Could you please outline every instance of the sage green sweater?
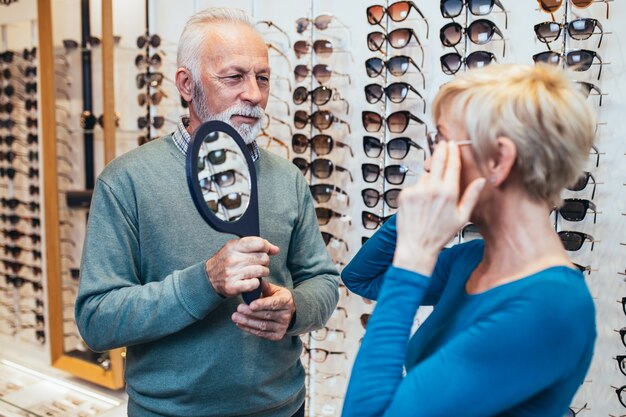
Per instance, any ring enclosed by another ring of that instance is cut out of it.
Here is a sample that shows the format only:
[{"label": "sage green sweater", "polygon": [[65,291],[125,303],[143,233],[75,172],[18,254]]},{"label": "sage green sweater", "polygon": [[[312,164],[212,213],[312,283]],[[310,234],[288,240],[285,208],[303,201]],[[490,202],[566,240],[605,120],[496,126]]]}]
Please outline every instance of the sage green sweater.
[{"label": "sage green sweater", "polygon": [[283,340],[276,342],[262,339],[242,331],[230,320],[242,297],[223,298],[214,291],[205,272],[205,262],[228,241],[237,237],[216,232],[200,217],[189,194],[185,174],[185,159],[169,135],[125,154],[111,162],[98,178],[93,197],[82,258],[80,286],[75,313],[81,335],[92,350],[100,351],[126,346],[127,350],[125,374],[131,416],[270,416],[274,417],[291,416],[304,402],[304,371],[299,359],[303,347],[298,335],[322,327],[330,316],[338,300],[338,274],[329,257],[320,234],[309,189],[298,169],[289,162],[263,150],[255,165],[258,182],[261,236],[281,248],[280,254],[271,258],[269,281],[292,290],[296,306],[296,320]]}]

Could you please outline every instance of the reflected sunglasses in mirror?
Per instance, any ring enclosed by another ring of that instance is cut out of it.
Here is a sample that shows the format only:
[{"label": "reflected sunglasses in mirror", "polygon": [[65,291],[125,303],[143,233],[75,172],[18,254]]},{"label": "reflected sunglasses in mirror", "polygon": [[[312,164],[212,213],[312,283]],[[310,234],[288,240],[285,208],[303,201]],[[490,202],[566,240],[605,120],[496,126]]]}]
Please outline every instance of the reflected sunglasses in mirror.
[{"label": "reflected sunglasses in mirror", "polygon": [[594,215],[594,224],[596,223],[597,213],[596,207],[594,203],[589,200],[583,199],[565,198],[563,204],[557,211],[565,220],[569,221],[578,222],[583,220],[590,209]]},{"label": "reflected sunglasses in mirror", "polygon": [[399,185],[403,183],[407,174],[416,174],[405,165],[389,165],[383,168],[375,164],[365,163],[361,165],[363,179],[365,182],[372,183],[377,181],[381,172],[384,172],[384,177],[388,183],[395,185]]},{"label": "reflected sunglasses in mirror", "polygon": [[414,30],[410,28],[400,28],[392,31],[387,34],[379,31],[369,33],[367,36],[367,42],[369,50],[376,52],[376,51],[385,52],[384,44],[386,42],[392,47],[396,49],[401,49],[408,46],[412,38],[414,37],[421,51],[422,57],[421,67],[424,63],[424,53],[422,45]]},{"label": "reflected sunglasses in mirror", "polygon": [[322,231],[321,233],[325,244],[327,247],[329,244],[333,247],[337,249],[340,244],[344,244],[346,251],[349,251],[348,245],[346,241],[345,240],[334,235],[330,233]]},{"label": "reflected sunglasses in mirror", "polygon": [[328,82],[332,75],[343,76],[348,78],[349,85],[351,83],[351,79],[349,74],[345,73],[340,73],[336,71],[332,70],[330,66],[325,64],[318,64],[314,66],[312,70],[304,64],[300,64],[295,67],[294,71],[295,81],[300,82],[307,78],[311,72],[318,83],[323,83]]},{"label": "reflected sunglasses in mirror", "polygon": [[387,71],[394,76],[401,76],[407,73],[410,65],[411,65],[417,69],[422,78],[423,84],[423,88],[425,88],[425,78],[419,66],[415,63],[413,59],[405,55],[399,55],[393,57],[386,61],[384,61],[380,58],[376,57],[371,58],[365,61],[365,64],[367,75],[371,78],[381,75],[384,69],[387,68]]},{"label": "reflected sunglasses in mirror", "polygon": [[209,191],[213,191],[212,184],[216,184],[221,188],[228,187],[234,185],[236,182],[237,175],[245,180],[247,180],[246,176],[240,172],[234,169],[230,169],[212,175],[208,178],[204,178],[200,180],[200,187],[205,190]]},{"label": "reflected sunglasses in mirror", "polygon": [[363,227],[369,230],[373,230],[378,228],[388,220],[390,219],[392,215],[382,217],[370,212],[362,211],[362,223]]},{"label": "reflected sunglasses in mirror", "polygon": [[455,52],[446,54],[440,57],[441,67],[443,72],[448,75],[454,75],[460,70],[462,65],[464,65],[470,69],[483,67],[497,61],[493,53],[486,51],[476,51],[471,53],[466,57],[462,57],[460,54]]},{"label": "reflected sunglasses in mirror", "polygon": [[559,38],[562,28],[565,28],[572,39],[579,40],[585,40],[590,38],[595,32],[597,27],[600,31],[600,38],[597,47],[600,48],[604,33],[602,25],[597,19],[589,18],[581,18],[565,23],[555,22],[545,22],[534,25],[534,30],[538,39],[546,44],[554,41]]},{"label": "reflected sunglasses in mirror", "polygon": [[503,57],[505,56],[506,48],[506,44],[503,34],[496,24],[489,20],[485,19],[480,19],[473,21],[465,30],[458,22],[451,22],[442,27],[440,31],[440,39],[443,45],[449,47],[454,47],[459,44],[465,33],[473,43],[479,45],[484,45],[492,41],[494,34],[497,34],[501,39],[503,43]]},{"label": "reflected sunglasses in mirror", "polygon": [[308,41],[300,40],[295,43],[293,48],[296,56],[299,59],[306,55],[310,53],[312,47],[313,51],[318,55],[325,58],[330,57],[335,50],[332,42],[328,40],[321,39],[315,41],[312,45]]},{"label": "reflected sunglasses in mirror", "polygon": [[303,158],[293,158],[293,163],[299,168],[303,175],[307,174],[309,168],[311,168],[312,175],[320,179],[326,179],[331,176],[335,169],[339,172],[344,172],[348,174],[351,182],[353,182],[353,178],[349,170],[341,166],[334,164],[331,160],[323,158],[318,158],[310,163]]},{"label": "reflected sunglasses in mirror", "polygon": [[426,33],[428,38],[429,28],[428,21],[420,10],[413,1],[399,1],[392,4],[386,8],[381,5],[375,5],[371,6],[366,9],[367,20],[370,25],[378,24],[380,25],[385,14],[394,22],[400,22],[405,21],[408,17],[411,9],[415,9],[424,21],[426,24]]},{"label": "reflected sunglasses in mirror", "polygon": [[591,199],[593,199],[595,195],[596,186],[597,182],[591,173],[586,170],[579,178],[575,183],[565,188],[571,191],[581,191],[586,188],[590,180],[592,181],[593,185],[593,189]]},{"label": "reflected sunglasses in mirror", "polygon": [[384,144],[377,138],[370,136],[363,136],[363,148],[366,155],[371,158],[378,158],[380,155],[384,146],[386,146],[388,156],[393,159],[404,159],[407,155],[411,147],[414,147],[424,153],[424,159],[426,159],[426,152],[422,147],[407,137],[403,137],[395,138],[385,144]]},{"label": "reflected sunglasses in mirror", "polygon": [[218,149],[208,152],[206,156],[198,159],[198,170],[205,170],[205,161],[207,158],[212,165],[219,165],[225,162],[227,158],[229,152],[235,156],[240,157],[239,153],[230,149]]},{"label": "reflected sunglasses in mirror", "polygon": [[441,0],[440,5],[440,9],[441,13],[444,18],[454,18],[460,16],[465,4],[467,6],[470,13],[475,16],[484,16],[489,14],[492,12],[494,5],[499,7],[505,15],[505,28],[508,27],[508,14],[500,0]]},{"label": "reflected sunglasses in mirror", "polygon": [[242,203],[242,196],[250,197],[247,193],[235,192],[226,194],[217,200],[207,201],[208,207],[215,213],[220,212],[219,206],[221,206],[228,210],[232,210],[241,207]]},{"label": "reflected sunglasses in mirror", "polygon": [[593,250],[595,243],[600,241],[594,240],[593,236],[588,234],[576,231],[558,231],[559,238],[560,238],[565,250],[570,251],[577,251],[582,248],[583,243],[587,240],[591,242],[591,252]]},{"label": "reflected sunglasses in mirror", "polygon": [[342,101],[346,104],[346,113],[349,113],[349,103],[345,99],[344,100],[336,89],[327,87],[322,85],[309,92],[306,87],[300,86],[295,89],[292,96],[294,104],[302,104],[307,101],[309,96],[311,96],[313,103],[319,106],[326,104],[332,99]]},{"label": "reflected sunglasses in mirror", "polygon": [[316,202],[321,203],[325,203],[329,201],[334,192],[340,195],[337,196],[337,200],[345,201],[348,206],[350,201],[348,194],[345,191],[338,187],[334,185],[330,184],[316,184],[309,186],[312,195]]},{"label": "reflected sunglasses in mirror", "polygon": [[364,204],[368,207],[372,208],[376,206],[382,198],[389,207],[393,209],[398,209],[398,197],[401,189],[397,188],[393,188],[385,191],[382,195],[378,190],[371,188],[367,188],[362,191],[362,196]]},{"label": "reflected sunglasses in mirror", "polygon": [[552,65],[560,65],[564,57],[566,65],[572,69],[572,70],[581,72],[589,70],[594,63],[593,61],[597,58],[600,66],[597,79],[601,78],[603,63],[602,59],[597,52],[585,49],[573,50],[564,55],[558,53],[553,51],[546,51],[533,55],[533,59],[535,63],[543,62]]},{"label": "reflected sunglasses in mirror", "polygon": [[402,103],[407,98],[409,91],[413,92],[420,98],[423,103],[423,113],[425,113],[426,107],[426,102],[423,96],[411,85],[405,82],[395,82],[383,87],[377,83],[368,84],[364,89],[366,99],[370,104],[374,104],[378,102],[386,95],[388,99],[394,103]]},{"label": "reflected sunglasses in mirror", "polygon": [[328,208],[316,207],[315,211],[319,226],[327,225],[331,219],[336,218],[346,222],[351,226],[351,220],[348,215],[342,214],[333,210]]},{"label": "reflected sunglasses in mirror", "polygon": [[310,122],[315,127],[320,130],[327,130],[335,122],[345,124],[348,128],[349,133],[351,133],[351,129],[349,123],[334,116],[334,114],[329,111],[323,110],[316,111],[309,115],[305,110],[297,110],[294,115],[294,124],[296,128],[301,129],[305,127]]},{"label": "reflected sunglasses in mirror", "polygon": [[352,156],[354,156],[352,149],[349,144],[334,140],[331,136],[323,134],[319,134],[309,139],[304,134],[294,134],[292,138],[292,147],[294,152],[301,154],[305,152],[310,145],[316,155],[327,155],[332,151],[335,145],[342,148],[347,148]]},{"label": "reflected sunglasses in mirror", "polygon": [[404,110],[392,113],[385,118],[378,113],[370,111],[362,111],[362,120],[363,126],[367,132],[376,132],[380,131],[384,121],[386,123],[389,131],[393,133],[403,133],[409,125],[410,119],[424,126],[426,133],[427,127],[423,120],[412,114],[410,111]]},{"label": "reflected sunglasses in mirror", "polygon": [[[546,12],[551,14],[558,10],[562,6],[563,0],[537,0],[541,9]],[[597,0],[569,0],[573,6],[583,9],[590,6]],[[606,18],[609,19],[609,7],[608,0],[599,0],[596,2],[604,2],[606,5]]]},{"label": "reflected sunglasses in mirror", "polygon": [[597,93],[596,95],[600,97],[599,100],[599,106],[602,106],[602,98],[603,94],[599,87],[595,84],[583,81],[575,81],[575,82],[580,89],[581,92],[588,98],[592,90],[596,92]]},{"label": "reflected sunglasses in mirror", "polygon": [[330,14],[322,14],[313,19],[304,18],[300,18],[296,20],[296,29],[297,33],[302,34],[308,29],[309,23],[312,23],[316,29],[320,30],[324,30],[328,29],[334,18],[342,27],[348,27],[337,18],[337,17]]}]

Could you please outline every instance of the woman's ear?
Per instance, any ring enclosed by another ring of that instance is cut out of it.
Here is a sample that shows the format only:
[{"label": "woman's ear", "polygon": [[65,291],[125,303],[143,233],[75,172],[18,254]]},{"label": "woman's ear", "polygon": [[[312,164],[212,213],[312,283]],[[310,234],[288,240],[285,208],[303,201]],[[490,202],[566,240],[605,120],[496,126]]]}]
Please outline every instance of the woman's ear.
[{"label": "woman's ear", "polygon": [[177,69],[175,78],[175,82],[178,90],[182,98],[187,102],[191,102],[193,97],[193,92],[194,82],[191,73],[186,67],[181,67]]},{"label": "woman's ear", "polygon": [[487,175],[487,182],[493,186],[498,186],[508,179],[515,162],[517,154],[516,144],[510,138],[503,136],[499,136],[497,139],[497,152],[488,160]]}]

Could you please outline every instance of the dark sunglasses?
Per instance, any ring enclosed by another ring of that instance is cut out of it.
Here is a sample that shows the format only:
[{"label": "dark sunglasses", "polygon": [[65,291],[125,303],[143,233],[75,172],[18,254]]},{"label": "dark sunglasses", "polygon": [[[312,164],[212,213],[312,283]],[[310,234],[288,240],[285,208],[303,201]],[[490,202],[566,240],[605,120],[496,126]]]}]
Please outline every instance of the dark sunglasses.
[{"label": "dark sunglasses", "polygon": [[155,116],[150,119],[145,116],[141,116],[137,118],[137,125],[139,129],[143,129],[148,127],[150,125],[157,129],[163,128],[165,122],[167,121],[174,124],[178,124],[175,121],[167,119],[162,116]]},{"label": "dark sunglasses", "polygon": [[150,56],[148,56],[141,54],[136,55],[135,62],[135,66],[140,69],[145,69],[151,66],[155,68],[159,68],[162,63],[162,54],[158,52]]},{"label": "dark sunglasses", "polygon": [[334,185],[330,184],[317,184],[309,186],[312,195],[316,202],[321,203],[325,203],[329,201],[334,192],[340,195],[336,197],[339,200],[345,201],[348,206],[350,201],[348,194],[345,191]]},{"label": "dark sunglasses", "polygon": [[503,42],[503,57],[505,56],[506,48],[506,44],[503,34],[496,24],[489,20],[485,19],[479,19],[474,21],[465,30],[458,22],[451,22],[442,27],[440,31],[440,39],[443,45],[449,47],[455,47],[462,40],[464,32],[468,37],[474,44],[480,45],[484,45],[492,41],[494,34],[498,34]]},{"label": "dark sunglasses", "polygon": [[604,33],[602,25],[597,19],[589,18],[580,18],[566,23],[554,22],[545,22],[534,25],[534,30],[538,39],[542,42],[549,43],[559,38],[562,28],[565,28],[572,39],[579,40],[585,40],[591,37],[595,32],[596,27],[600,30],[600,39],[597,47],[600,48]]},{"label": "dark sunglasses", "polygon": [[8,198],[0,197],[0,203],[3,207],[12,209],[16,209],[20,205],[32,211],[36,211],[40,209],[40,205],[38,202],[30,201],[25,201],[15,198]]},{"label": "dark sunglasses", "polygon": [[[563,0],[537,0],[541,9],[546,12],[551,14],[558,10],[562,6]],[[597,0],[570,0],[572,5],[578,8],[587,8]],[[606,18],[609,19],[609,5],[608,0],[600,0],[597,2],[604,2],[606,5]]]},{"label": "dark sunglasses", "polygon": [[292,147],[294,152],[301,154],[305,152],[310,145],[316,155],[327,155],[332,151],[335,145],[342,148],[347,148],[352,156],[354,156],[351,146],[342,142],[334,140],[331,136],[323,134],[319,134],[309,139],[304,134],[294,134],[292,138]]},{"label": "dark sunglasses", "polygon": [[559,231],[558,234],[561,240],[564,247],[566,251],[576,251],[580,249],[585,241],[588,240],[591,242],[591,251],[593,251],[594,245],[596,242],[592,236],[581,232],[573,231]]},{"label": "dark sunglasses", "polygon": [[14,52],[8,50],[1,53],[0,54],[0,60],[5,63],[12,63],[13,61],[14,56]]},{"label": "dark sunglasses", "polygon": [[381,194],[378,190],[371,188],[367,188],[362,191],[362,198],[365,205],[370,208],[375,207],[379,202],[382,198],[387,205],[391,208],[396,209],[398,208],[398,197],[401,189],[397,188],[393,188],[388,190]]},{"label": "dark sunglasses", "polygon": [[136,44],[138,48],[143,48],[148,44],[154,48],[155,48],[159,47],[161,43],[161,39],[159,35],[155,34],[148,36],[147,35],[143,35],[139,36],[136,40]]},{"label": "dark sunglasses", "polygon": [[403,183],[407,174],[409,173],[413,173],[406,165],[389,165],[383,168],[375,164],[365,163],[361,165],[363,179],[365,182],[372,183],[377,181],[381,172],[384,172],[384,177],[390,184],[399,185]]},{"label": "dark sunglasses", "polygon": [[593,185],[593,189],[591,199],[593,199],[595,195],[596,186],[597,182],[591,173],[586,170],[579,178],[575,183],[565,188],[571,191],[581,191],[586,188],[590,180],[592,181]]},{"label": "dark sunglasses", "polygon": [[387,71],[394,76],[401,76],[407,73],[410,65],[411,65],[417,69],[422,78],[423,84],[423,88],[425,88],[425,78],[419,66],[415,63],[413,59],[408,56],[403,55],[399,55],[393,57],[386,61],[384,61],[380,58],[376,57],[371,58],[365,61],[365,64],[367,75],[371,78],[381,75],[384,69],[387,68]]},{"label": "dark sunglasses", "polygon": [[600,67],[597,79],[600,79],[602,71],[603,62],[599,54],[595,51],[584,49],[580,50],[573,50],[564,55],[558,53],[553,51],[546,51],[533,55],[533,59],[535,63],[541,62],[553,65],[560,65],[564,57],[566,65],[575,71],[588,71],[596,58],[599,62]]},{"label": "dark sunglasses", "polygon": [[310,163],[303,158],[298,157],[293,159],[293,163],[299,168],[303,175],[307,174],[309,168],[311,168],[312,175],[320,179],[326,179],[331,176],[335,169],[339,172],[344,172],[348,174],[351,182],[353,182],[353,178],[349,170],[341,166],[334,164],[331,160],[323,158],[318,158]]},{"label": "dark sunglasses", "polygon": [[486,66],[493,62],[497,62],[493,53],[486,51],[476,51],[471,53],[466,57],[462,57],[460,54],[455,52],[446,54],[440,57],[441,67],[443,72],[448,75],[456,74],[461,68],[462,64],[471,69]]},{"label": "dark sunglasses", "polygon": [[424,152],[424,160],[426,157],[425,149],[407,137],[403,137],[395,138],[385,144],[382,143],[378,138],[370,136],[363,136],[363,148],[366,155],[371,158],[378,158],[380,155],[384,146],[386,146],[388,156],[393,159],[404,159],[407,155],[411,147],[414,147]]},{"label": "dark sunglasses", "polygon": [[223,206],[226,210],[233,210],[241,207],[243,199],[241,197],[250,195],[244,193],[238,192],[233,192],[227,194],[223,196],[217,200],[207,201],[208,207],[215,213],[219,212],[219,205]]},{"label": "dark sunglasses", "polygon": [[373,230],[379,227],[387,221],[392,215],[382,217],[370,212],[362,211],[362,223],[363,227],[369,230]]},{"label": "dark sunglasses", "polygon": [[6,113],[10,115],[13,111],[15,107],[12,102],[8,102],[4,103],[0,103],[0,113]]},{"label": "dark sunglasses", "polygon": [[212,165],[219,165],[225,162],[227,158],[227,155],[229,152],[236,156],[240,156],[238,153],[230,149],[218,149],[208,152],[204,158],[199,158],[198,165],[198,170],[205,170],[205,161],[207,158]]},{"label": "dark sunglasses", "polygon": [[489,14],[492,12],[494,5],[499,7],[505,13],[505,28],[508,27],[508,14],[500,0],[441,0],[440,5],[440,9],[441,13],[444,18],[454,18],[460,15],[464,6],[467,6],[470,13],[475,16],[484,16]]},{"label": "dark sunglasses", "polygon": [[322,231],[321,233],[325,244],[327,247],[330,243],[332,247],[338,247],[340,243],[345,245],[346,251],[349,251],[349,248],[347,242],[343,239],[332,234],[324,231]]},{"label": "dark sunglasses", "polygon": [[295,42],[294,47],[294,51],[297,58],[299,59],[306,55],[310,53],[311,47],[315,53],[321,57],[325,58],[331,56],[334,50],[333,42],[326,40],[321,39],[315,41],[312,45],[307,41],[302,40]]},{"label": "dark sunglasses", "polygon": [[297,87],[294,91],[292,96],[294,104],[302,104],[306,102],[309,96],[311,96],[313,103],[319,106],[326,104],[331,100],[339,100],[344,102],[347,106],[346,113],[349,113],[349,103],[341,97],[339,93],[336,89],[327,87],[322,85],[310,91],[304,86]]},{"label": "dark sunglasses", "polygon": [[315,127],[320,130],[327,130],[335,122],[345,124],[348,128],[349,133],[351,133],[351,129],[349,123],[334,116],[334,114],[329,111],[323,110],[314,111],[310,116],[305,110],[297,110],[294,115],[294,124],[296,128],[301,129],[305,127],[310,122]]},{"label": "dark sunglasses", "polygon": [[213,189],[212,185],[216,183],[218,187],[222,188],[231,186],[235,184],[237,176],[247,179],[242,173],[234,169],[229,169],[212,175],[208,178],[203,178],[200,182],[200,187],[205,190],[212,191]]},{"label": "dark sunglasses", "polygon": [[405,131],[411,119],[412,120],[423,125],[426,133],[427,128],[424,121],[411,113],[410,111],[404,110],[392,113],[385,118],[378,113],[370,111],[362,111],[362,122],[364,127],[367,132],[379,132],[385,121],[390,132],[395,133],[401,133]]},{"label": "dark sunglasses", "polygon": [[315,210],[319,226],[326,225],[329,223],[331,219],[336,218],[341,220],[346,221],[351,225],[351,221],[349,216],[344,214],[339,213],[333,210],[328,208],[316,207]]},{"label": "dark sunglasses", "polygon": [[401,22],[407,19],[411,10],[414,8],[424,21],[426,24],[426,33],[428,38],[429,28],[428,21],[420,10],[413,1],[398,1],[387,7],[380,5],[375,5],[371,6],[366,9],[367,20],[370,25],[380,24],[386,13],[393,22]]},{"label": "dark sunglasses", "polygon": [[407,98],[409,91],[413,92],[423,101],[423,114],[426,110],[426,102],[423,96],[411,85],[405,82],[395,82],[384,87],[375,83],[369,84],[364,88],[366,100],[371,104],[374,104],[378,102],[385,96],[393,103],[402,103]]},{"label": "dark sunglasses", "polygon": [[563,205],[556,210],[565,220],[578,222],[583,220],[590,209],[594,215],[594,225],[596,222],[597,214],[597,210],[595,205],[591,200],[581,199],[568,198],[564,200]]},{"label": "dark sunglasses", "polygon": [[329,14],[322,14],[313,19],[304,18],[300,18],[296,20],[296,29],[297,33],[302,34],[308,29],[309,23],[312,23],[316,29],[321,30],[326,30],[334,19],[338,21],[343,27],[346,24],[341,23],[337,17]]},{"label": "dark sunglasses", "polygon": [[599,87],[595,84],[583,81],[576,81],[576,83],[579,87],[581,92],[588,98],[591,93],[592,90],[596,92],[599,97],[599,106],[602,106],[602,98],[603,94]]},{"label": "dark sunglasses", "polygon": [[0,214],[0,219],[4,222],[9,223],[12,225],[17,225],[21,221],[27,222],[33,227],[40,227],[40,218],[36,217],[26,217],[13,214],[9,215],[5,214]]},{"label": "dark sunglasses", "polygon": [[376,51],[385,52],[384,44],[386,42],[392,47],[396,49],[401,49],[407,47],[412,37],[414,37],[421,51],[422,57],[421,67],[424,63],[424,54],[423,47],[413,28],[398,28],[386,34],[380,31],[372,32],[367,35],[367,40],[368,48],[372,51]]},{"label": "dark sunglasses", "polygon": [[165,77],[164,77],[163,73],[157,72],[155,73],[141,73],[136,75],[136,84],[137,88],[144,88],[148,84],[153,87],[156,87],[161,85]]},{"label": "dark sunglasses", "polygon": [[[22,238],[29,238],[33,244],[41,243],[41,235],[36,233],[28,234],[16,229],[7,230],[2,228],[1,232],[4,237],[15,241]],[[35,257],[40,257],[40,251],[30,250]]]},{"label": "dark sunglasses", "polygon": [[345,73],[340,73],[333,70],[326,64],[318,64],[314,66],[312,70],[305,65],[301,64],[295,67],[294,71],[294,75],[297,82],[300,82],[307,78],[311,72],[316,80],[316,81],[320,83],[324,83],[328,81],[331,77],[334,74],[338,76],[343,76],[348,77],[349,84],[351,84],[351,79],[349,74]]},{"label": "dark sunglasses", "polygon": [[158,105],[163,99],[166,95],[161,91],[157,91],[151,94],[143,93],[138,94],[137,101],[139,106],[143,106],[147,104],[150,105]]}]

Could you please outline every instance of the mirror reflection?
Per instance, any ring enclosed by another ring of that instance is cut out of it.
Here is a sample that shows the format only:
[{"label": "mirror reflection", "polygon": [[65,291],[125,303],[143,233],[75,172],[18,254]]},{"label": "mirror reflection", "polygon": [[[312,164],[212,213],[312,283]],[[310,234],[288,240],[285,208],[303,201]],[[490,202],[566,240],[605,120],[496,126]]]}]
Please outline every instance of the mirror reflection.
[{"label": "mirror reflection", "polygon": [[224,221],[236,221],[244,214],[248,206],[250,198],[250,176],[247,163],[242,151],[232,137],[224,132],[217,131],[208,133],[203,139],[198,155],[197,176],[204,200],[211,211],[220,219]]}]

